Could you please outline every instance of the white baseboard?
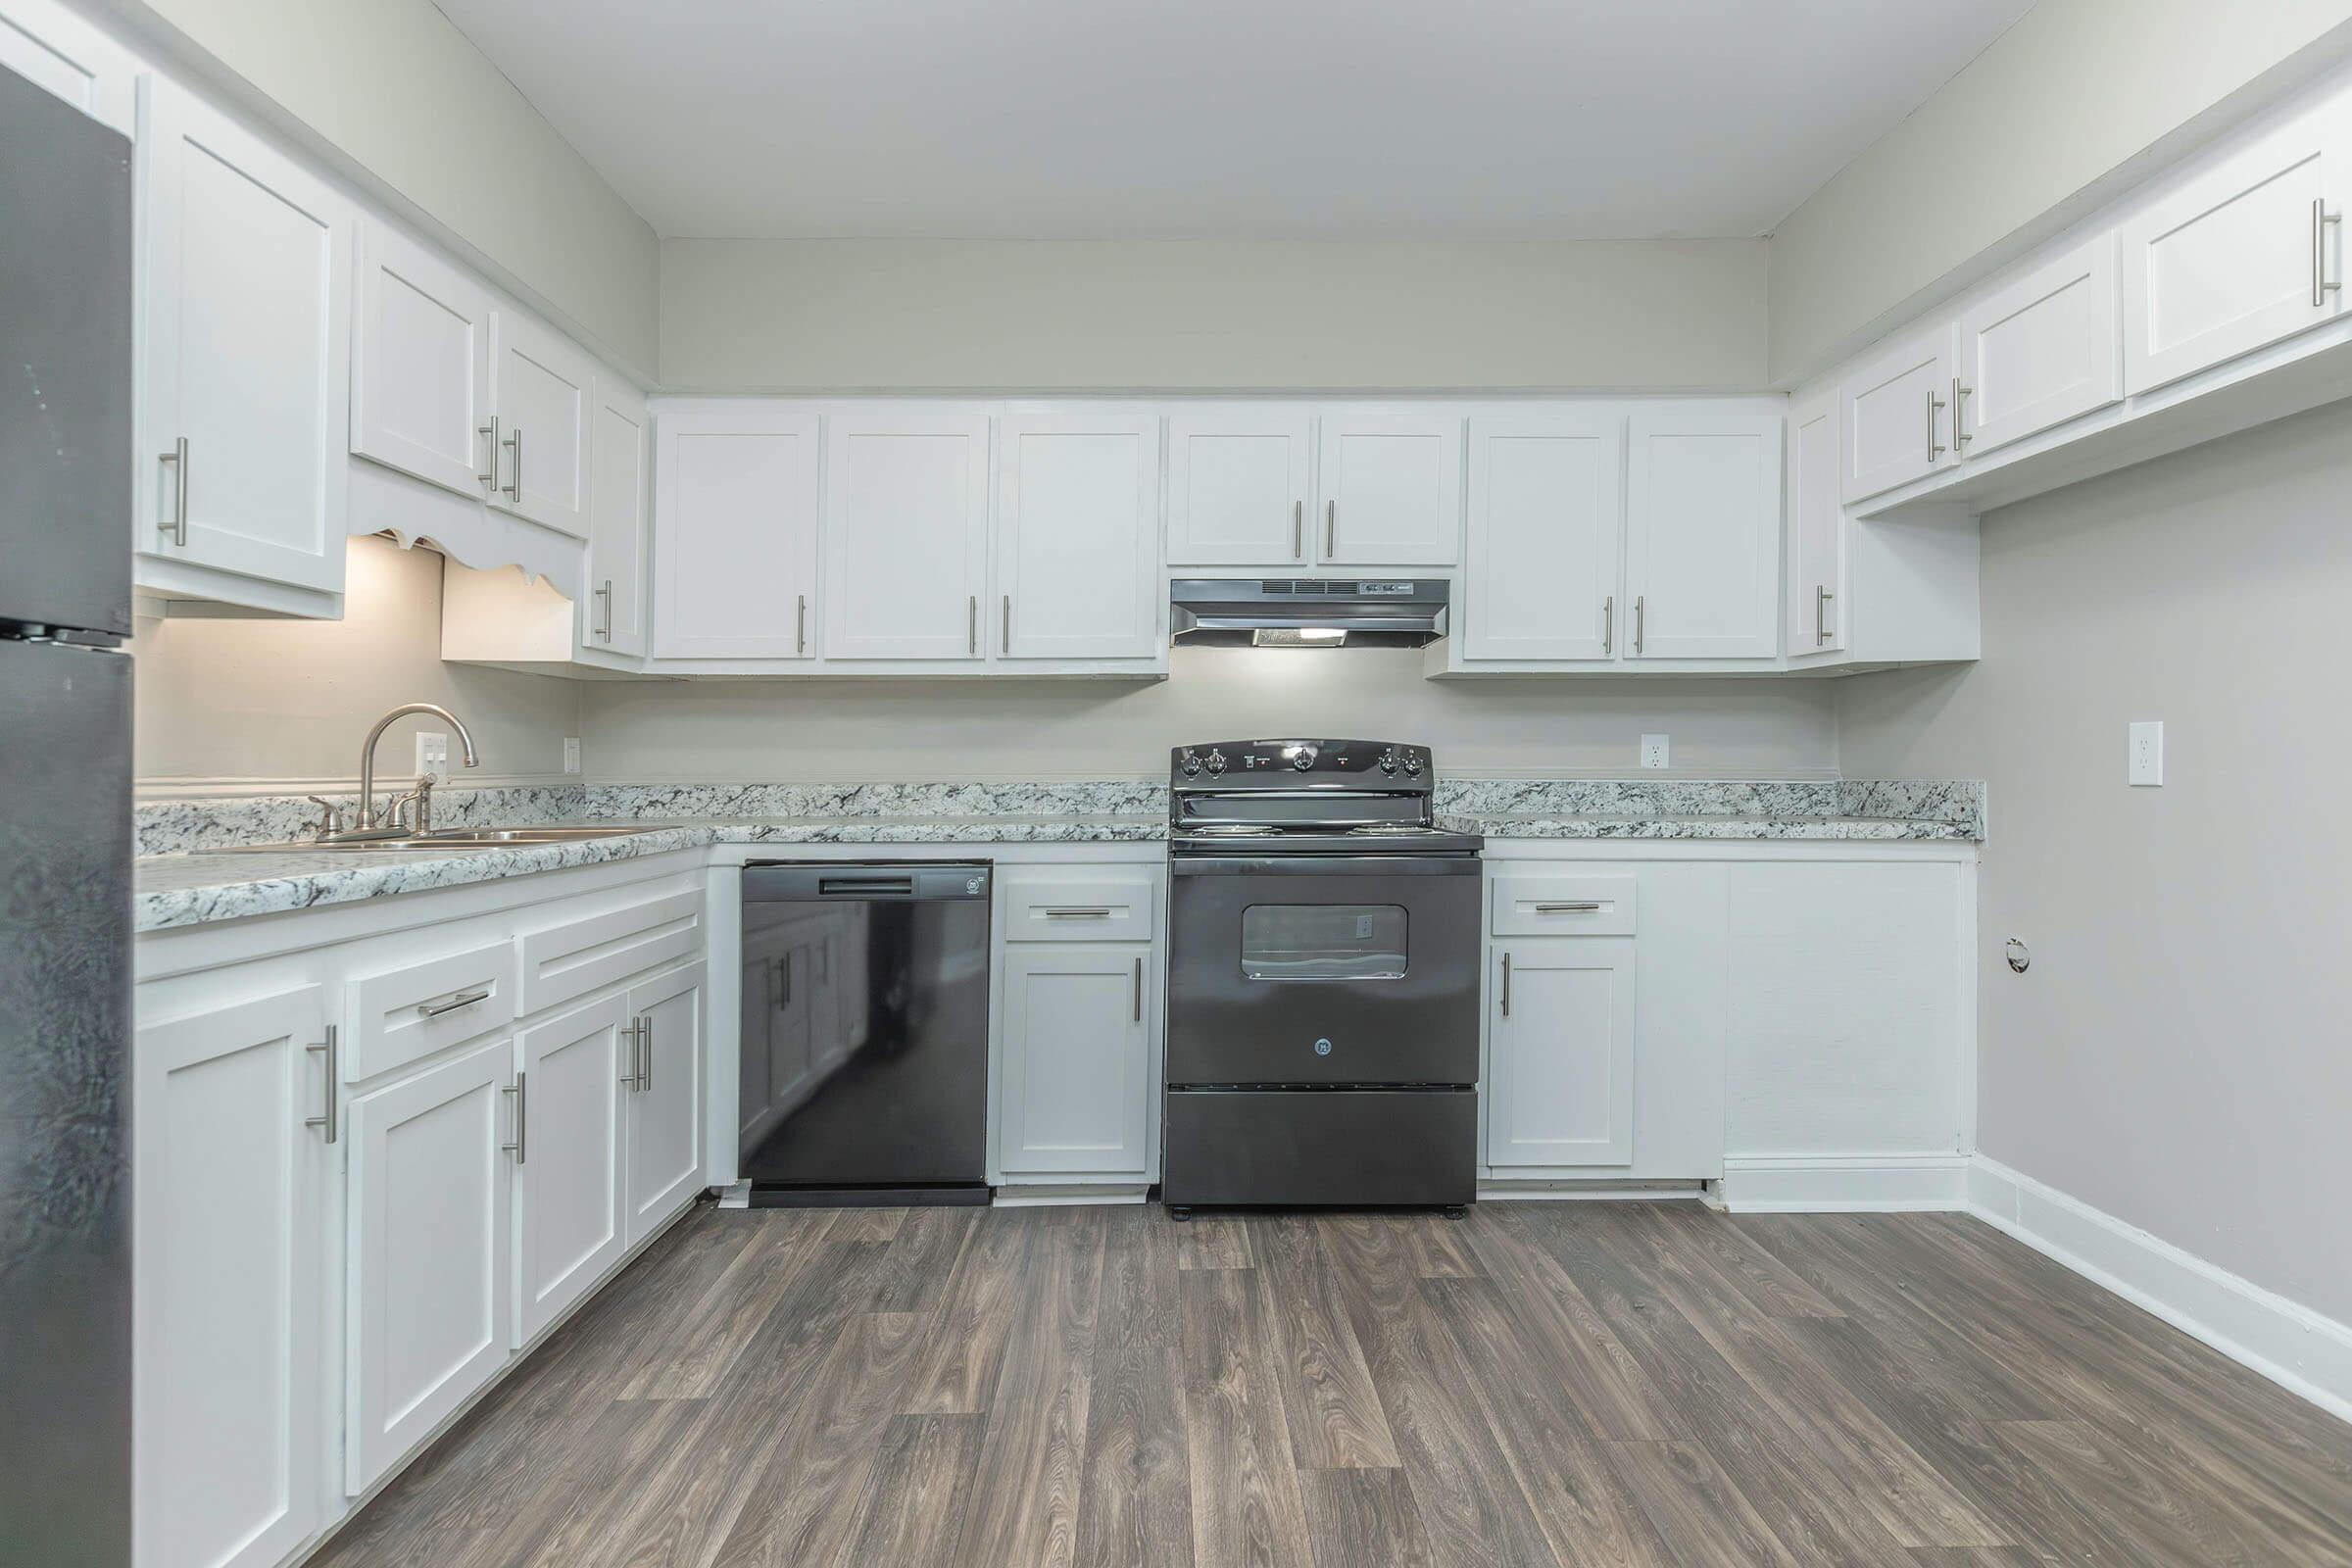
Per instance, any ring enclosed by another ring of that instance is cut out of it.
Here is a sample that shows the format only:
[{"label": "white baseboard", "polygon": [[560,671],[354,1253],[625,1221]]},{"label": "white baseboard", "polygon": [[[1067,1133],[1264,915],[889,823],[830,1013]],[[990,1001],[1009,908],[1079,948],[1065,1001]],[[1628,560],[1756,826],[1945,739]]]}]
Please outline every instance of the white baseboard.
[{"label": "white baseboard", "polygon": [[1035,1185],[999,1185],[994,1196],[993,1206],[1002,1207],[1107,1205],[1140,1204],[1148,1201],[1148,1187],[1127,1184],[1077,1184],[1063,1185],[1039,1184]]},{"label": "white baseboard", "polygon": [[1807,1153],[1726,1156],[1720,1190],[1723,1206],[1733,1213],[1900,1211],[1957,1210],[1966,1206],[1969,1155],[1943,1152],[1884,1152],[1836,1155]]},{"label": "white baseboard", "polygon": [[2341,1419],[2352,1421],[2352,1328],[2220,1268],[2170,1243],[1981,1154],[1968,1170],[1966,1210]]}]

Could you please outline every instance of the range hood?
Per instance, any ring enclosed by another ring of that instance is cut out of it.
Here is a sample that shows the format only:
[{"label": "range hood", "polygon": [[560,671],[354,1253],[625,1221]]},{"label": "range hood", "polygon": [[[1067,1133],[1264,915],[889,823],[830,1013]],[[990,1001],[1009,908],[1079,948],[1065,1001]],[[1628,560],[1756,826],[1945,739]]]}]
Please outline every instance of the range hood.
[{"label": "range hood", "polygon": [[1171,641],[1193,646],[1327,647],[1354,646],[1420,647],[1446,635],[1450,585],[1446,579],[1351,578],[1196,578],[1171,581]]}]

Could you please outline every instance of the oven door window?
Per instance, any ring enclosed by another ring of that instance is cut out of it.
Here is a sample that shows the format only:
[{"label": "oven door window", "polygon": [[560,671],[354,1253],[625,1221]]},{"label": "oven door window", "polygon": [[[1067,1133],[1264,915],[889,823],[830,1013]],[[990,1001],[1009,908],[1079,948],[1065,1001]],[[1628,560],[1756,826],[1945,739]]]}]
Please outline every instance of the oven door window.
[{"label": "oven door window", "polygon": [[1296,904],[1248,906],[1242,914],[1241,962],[1244,977],[1253,980],[1346,981],[1401,979],[1407,970],[1407,912],[1400,905]]}]

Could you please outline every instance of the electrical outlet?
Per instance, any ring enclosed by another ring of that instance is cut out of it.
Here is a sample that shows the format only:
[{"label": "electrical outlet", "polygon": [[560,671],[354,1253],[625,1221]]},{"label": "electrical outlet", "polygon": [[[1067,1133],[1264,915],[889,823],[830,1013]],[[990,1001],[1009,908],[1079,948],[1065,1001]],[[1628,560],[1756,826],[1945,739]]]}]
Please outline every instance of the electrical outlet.
[{"label": "electrical outlet", "polygon": [[564,741],[563,762],[564,774],[577,774],[581,771],[580,753],[580,740],[576,737],[565,737]]},{"label": "electrical outlet", "polygon": [[450,738],[446,733],[430,732],[418,732],[415,738],[416,760],[416,772],[420,775],[429,772],[446,779],[449,769]]},{"label": "electrical outlet", "polygon": [[1651,734],[1642,736],[1639,755],[1640,766],[1644,769],[1666,769],[1669,765],[1669,736],[1661,734]]},{"label": "electrical outlet", "polygon": [[2133,787],[2160,787],[2163,783],[2164,746],[2162,721],[2132,721],[2129,726],[2128,782]]}]

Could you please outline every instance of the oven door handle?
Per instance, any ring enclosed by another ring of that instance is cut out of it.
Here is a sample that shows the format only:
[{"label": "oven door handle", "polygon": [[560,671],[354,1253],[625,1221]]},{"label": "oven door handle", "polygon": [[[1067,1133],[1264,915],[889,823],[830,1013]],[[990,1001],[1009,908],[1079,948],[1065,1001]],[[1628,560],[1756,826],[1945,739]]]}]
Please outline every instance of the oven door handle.
[{"label": "oven door handle", "polygon": [[1300,855],[1276,857],[1187,856],[1170,858],[1171,876],[1259,875],[1300,877],[1377,876],[1386,877],[1478,877],[1483,866],[1477,856],[1330,856]]}]

